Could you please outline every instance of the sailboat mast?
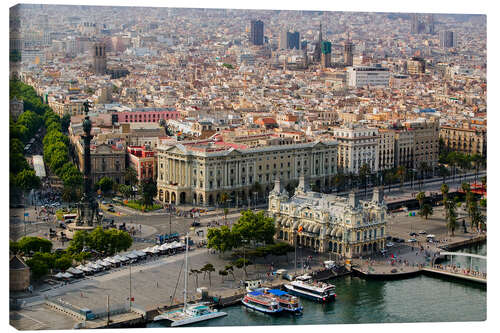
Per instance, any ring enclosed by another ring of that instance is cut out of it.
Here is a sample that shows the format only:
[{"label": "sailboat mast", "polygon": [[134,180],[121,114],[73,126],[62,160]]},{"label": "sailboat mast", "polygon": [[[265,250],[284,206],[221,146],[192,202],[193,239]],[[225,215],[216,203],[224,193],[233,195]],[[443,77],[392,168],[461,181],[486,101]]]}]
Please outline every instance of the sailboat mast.
[{"label": "sailboat mast", "polygon": [[189,243],[188,234],[187,232],[185,239],[186,243],[185,260],[185,281],[184,292],[184,311],[186,310],[187,306],[187,288],[188,270],[188,245]]}]

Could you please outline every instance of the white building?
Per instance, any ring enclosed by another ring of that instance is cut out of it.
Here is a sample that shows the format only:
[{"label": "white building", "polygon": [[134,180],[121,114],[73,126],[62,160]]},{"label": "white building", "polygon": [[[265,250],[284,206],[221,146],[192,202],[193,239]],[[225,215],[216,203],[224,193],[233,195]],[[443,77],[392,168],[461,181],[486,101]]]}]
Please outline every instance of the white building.
[{"label": "white building", "polygon": [[347,78],[348,86],[354,88],[358,88],[368,86],[388,86],[389,83],[390,73],[388,68],[384,68],[380,66],[355,66],[347,68]]},{"label": "white building", "polygon": [[377,128],[371,128],[351,125],[343,127],[334,128],[334,137],[338,142],[338,170],[347,173],[353,173],[358,174],[361,167],[365,164],[369,167],[370,172],[377,172],[379,169],[379,133]]}]

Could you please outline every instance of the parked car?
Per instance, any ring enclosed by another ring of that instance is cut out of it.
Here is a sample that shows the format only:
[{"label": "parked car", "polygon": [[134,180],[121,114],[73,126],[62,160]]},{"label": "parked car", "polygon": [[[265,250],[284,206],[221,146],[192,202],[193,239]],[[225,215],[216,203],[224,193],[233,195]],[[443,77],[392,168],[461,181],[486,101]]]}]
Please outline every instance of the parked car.
[{"label": "parked car", "polygon": [[109,210],[107,211],[111,212],[115,212],[115,209],[112,207],[111,207],[107,209]]},{"label": "parked car", "polygon": [[193,227],[197,227],[201,225],[200,222],[196,221],[195,221],[190,225]]},{"label": "parked car", "polygon": [[427,234],[428,233],[424,230],[421,230],[417,233],[421,235]]},{"label": "parked car", "polygon": [[392,247],[395,245],[391,242],[388,242],[386,245],[386,247]]},{"label": "parked car", "polygon": [[412,243],[416,242],[418,241],[414,238],[410,238],[410,240],[409,238],[407,242]]},{"label": "parked car", "polygon": [[409,235],[412,236],[417,236],[417,233],[413,232],[410,232]]}]

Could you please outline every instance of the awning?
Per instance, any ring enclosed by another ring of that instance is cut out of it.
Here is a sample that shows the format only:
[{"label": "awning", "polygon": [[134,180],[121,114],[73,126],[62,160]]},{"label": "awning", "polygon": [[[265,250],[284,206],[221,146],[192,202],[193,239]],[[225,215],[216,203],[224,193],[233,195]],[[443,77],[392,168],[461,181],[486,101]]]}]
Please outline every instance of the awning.
[{"label": "awning", "polygon": [[315,227],[314,225],[313,232],[314,233],[319,233],[319,232],[321,228],[321,227],[318,223]]},{"label": "awning", "polygon": [[78,275],[83,274],[83,271],[79,270],[75,268],[68,268],[70,269],[66,270],[66,272],[74,275]]}]

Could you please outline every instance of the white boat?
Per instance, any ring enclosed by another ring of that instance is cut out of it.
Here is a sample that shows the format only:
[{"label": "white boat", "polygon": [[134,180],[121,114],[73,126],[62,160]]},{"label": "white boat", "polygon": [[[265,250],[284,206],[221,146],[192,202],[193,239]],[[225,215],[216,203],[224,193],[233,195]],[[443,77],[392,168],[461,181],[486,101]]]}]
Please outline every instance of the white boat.
[{"label": "white boat", "polygon": [[314,301],[321,302],[327,302],[335,300],[336,296],[335,290],[335,286],[332,284],[321,282],[314,281],[309,275],[304,275],[298,277],[293,281],[288,284],[283,285],[289,293],[297,296],[306,298]]},{"label": "white boat", "polygon": [[185,309],[181,309],[176,311],[168,312],[159,315],[154,317],[154,321],[165,321],[170,322],[171,327],[181,326],[203,321],[212,319],[220,317],[227,315],[227,313],[213,309],[206,305],[200,303],[187,306]]},{"label": "white boat", "polygon": [[162,313],[154,317],[154,321],[165,321],[169,322],[171,327],[181,326],[199,322],[217,318],[227,315],[227,313],[210,308],[206,303],[197,303],[189,305],[187,303],[187,292],[188,270],[188,235],[186,235],[185,242],[186,242],[185,261],[185,274],[184,281],[185,279],[184,292],[184,305],[183,309]]},{"label": "white boat", "polygon": [[265,313],[270,314],[277,314],[283,311],[283,309],[279,304],[277,300],[273,297],[269,297],[269,295],[265,295],[262,290],[258,290],[247,293],[242,300],[242,304],[247,307],[254,310]]}]

